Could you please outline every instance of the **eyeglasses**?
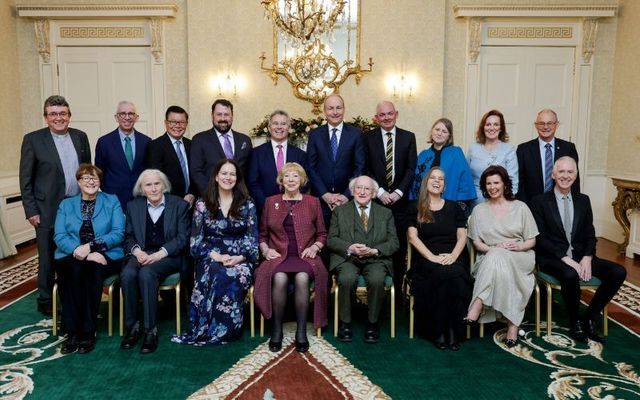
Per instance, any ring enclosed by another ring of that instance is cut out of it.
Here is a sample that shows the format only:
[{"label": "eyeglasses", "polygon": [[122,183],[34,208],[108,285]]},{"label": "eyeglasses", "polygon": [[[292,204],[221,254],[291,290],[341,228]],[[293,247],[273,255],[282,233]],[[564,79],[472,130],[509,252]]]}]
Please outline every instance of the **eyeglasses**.
[{"label": "eyeglasses", "polygon": [[556,125],[557,125],[558,121],[553,121],[555,122],[536,122],[535,125],[539,127],[552,127]]},{"label": "eyeglasses", "polygon": [[117,115],[118,116],[121,118],[133,118],[137,116],[137,114],[133,112],[118,112]]},{"label": "eyeglasses", "polygon": [[93,176],[82,176],[81,178],[82,182],[86,183],[93,182],[98,182],[101,180],[97,177]]},{"label": "eyeglasses", "polygon": [[50,112],[46,114],[47,116],[51,118],[55,118],[60,117],[65,118],[71,115],[67,112],[62,111],[64,112]]},{"label": "eyeglasses", "polygon": [[363,191],[368,192],[372,191],[372,189],[371,187],[363,186],[355,186],[355,191]]},{"label": "eyeglasses", "polygon": [[167,120],[167,123],[171,126],[186,126],[188,123],[188,121],[183,121]]}]

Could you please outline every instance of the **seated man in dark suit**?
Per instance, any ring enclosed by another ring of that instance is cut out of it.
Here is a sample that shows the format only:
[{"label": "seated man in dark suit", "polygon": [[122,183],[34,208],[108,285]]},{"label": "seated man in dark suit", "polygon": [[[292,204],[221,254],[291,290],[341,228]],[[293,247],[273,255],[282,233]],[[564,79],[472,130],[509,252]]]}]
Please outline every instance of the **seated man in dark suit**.
[{"label": "seated man in dark suit", "polygon": [[[603,343],[603,338],[597,331],[594,321],[625,280],[626,270],[618,264],[595,257],[596,241],[591,204],[588,196],[580,193],[572,193],[572,188],[577,177],[577,168],[575,160],[570,156],[558,158],[553,168],[554,189],[548,192],[534,197],[531,204],[531,210],[536,221],[540,234],[537,239],[535,250],[537,261],[542,271],[553,276],[559,280],[562,286],[561,293],[569,314],[571,335],[576,340],[586,343],[588,339]],[[579,281],[589,281],[593,275],[602,281],[584,315],[579,319],[580,290]]]},{"label": "seated man in dark suit", "polygon": [[[517,198],[529,205],[534,196],[551,191],[554,185],[552,178],[552,172],[553,162],[563,156],[570,156],[578,163],[578,156],[575,145],[573,143],[554,137],[559,123],[556,113],[550,109],[544,109],[538,113],[534,125],[538,134],[537,138],[520,144],[517,148],[519,183]],[[580,193],[579,173],[571,192]]]},{"label": "seated man in dark suit", "polygon": [[367,286],[368,302],[368,323],[364,338],[366,343],[376,343],[379,339],[378,319],[384,297],[384,282],[385,276],[392,273],[392,257],[399,247],[393,216],[390,210],[372,201],[379,188],[378,184],[367,176],[360,176],[349,181],[349,188],[354,199],[336,208],[333,213],[327,243],[330,253],[330,270],[335,271],[339,288],[340,320],[338,339],[344,341],[352,341],[351,318],[351,305],[354,298],[358,276],[363,275]]},{"label": "seated man in dark suit", "polygon": [[159,283],[171,274],[179,271],[184,261],[184,251],[189,239],[189,224],[188,203],[179,198],[168,193],[171,188],[166,176],[159,170],[149,169],[142,172],[134,187],[135,198],[127,204],[124,252],[130,256],[125,261],[121,276],[121,282],[124,298],[126,334],[121,342],[121,349],[130,349],[135,346],[141,334],[137,313],[138,298],[142,298],[144,319],[144,340],[140,351],[144,354],[154,352],[157,347],[157,304]]},{"label": "seated man in dark suit", "polygon": [[258,215],[262,212],[266,198],[281,192],[281,188],[276,181],[279,171],[285,163],[296,162],[302,166],[307,173],[308,169],[306,153],[297,147],[287,143],[290,121],[288,114],[281,110],[276,110],[270,115],[268,128],[270,135],[270,140],[257,147],[252,151],[247,180],[247,185],[251,195],[256,204]]},{"label": "seated man in dark suit", "polygon": [[115,116],[118,126],[115,130],[99,138],[96,145],[95,158],[95,165],[103,171],[103,181],[100,189],[106,193],[115,194],[118,198],[124,211],[127,203],[132,197],[132,189],[144,167],[146,148],[151,139],[135,129],[135,124],[138,120],[139,116],[133,103],[128,101],[121,101],[118,105]]},{"label": "seated man in dark suit", "polygon": [[329,221],[330,213],[334,208],[347,202],[349,194],[348,186],[349,180],[363,174],[365,170],[365,154],[362,136],[362,132],[357,128],[344,123],[344,102],[341,96],[333,94],[325,98],[323,111],[328,123],[314,129],[309,134],[307,149],[309,168],[308,172],[313,195],[320,197],[326,225]]},{"label": "seated man in dark suit", "polygon": [[195,199],[195,191],[190,179],[189,164],[191,144],[191,140],[183,136],[187,130],[189,114],[181,107],[173,105],[166,110],[165,117],[165,123],[166,133],[150,142],[147,149],[145,161],[146,168],[151,169],[157,169],[163,172],[167,177],[171,186],[171,194],[181,197],[192,206]]}]

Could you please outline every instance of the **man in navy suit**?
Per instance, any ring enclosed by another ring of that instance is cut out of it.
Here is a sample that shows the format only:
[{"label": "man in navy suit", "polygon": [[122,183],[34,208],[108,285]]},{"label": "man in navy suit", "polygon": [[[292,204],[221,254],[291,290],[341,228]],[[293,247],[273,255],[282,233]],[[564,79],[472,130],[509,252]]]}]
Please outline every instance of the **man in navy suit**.
[{"label": "man in navy suit", "polygon": [[254,149],[251,154],[247,182],[248,188],[260,215],[267,197],[281,193],[281,189],[276,181],[278,173],[284,164],[290,162],[297,162],[308,172],[307,157],[305,152],[297,147],[287,143],[290,121],[288,114],[281,110],[276,110],[270,115],[268,128],[270,135],[270,140]]},{"label": "man in navy suit", "polygon": [[350,194],[348,186],[349,180],[363,174],[365,169],[365,154],[362,136],[362,132],[358,129],[343,122],[345,109],[342,97],[334,93],[324,100],[324,115],[327,120],[327,124],[312,130],[309,134],[307,149],[310,182],[313,193],[322,199],[323,211],[325,222],[329,227],[330,212],[336,207],[349,201]]},{"label": "man in navy suit", "polygon": [[75,174],[80,164],[91,162],[90,146],[87,136],[84,132],[69,127],[71,113],[68,102],[61,96],[54,95],[47,98],[44,104],[44,120],[48,127],[26,134],[23,138],[19,171],[19,177],[22,201],[26,217],[35,230],[39,260],[38,275],[38,311],[50,317],[52,310],[52,291],[54,283],[53,260],[55,246],[53,240],[53,229],[58,207],[63,198],[79,194],[79,188]]},{"label": "man in navy suit", "polygon": [[189,164],[191,144],[191,140],[184,137],[188,124],[188,113],[181,107],[173,105],[166,110],[165,117],[165,123],[166,133],[150,142],[147,148],[145,162],[146,168],[157,169],[163,172],[167,177],[171,185],[171,194],[182,198],[192,206],[195,196],[194,184],[192,186],[189,170]]},{"label": "man in navy suit", "polygon": [[[591,205],[588,195],[573,192],[572,189],[577,179],[577,166],[573,157],[565,156],[556,160],[553,170],[554,188],[550,191],[532,198],[531,209],[540,233],[536,241],[536,260],[542,271],[556,277],[561,283],[561,293],[569,315],[571,336],[576,340],[586,343],[588,339],[603,343],[603,338],[596,330],[595,320],[625,280],[626,270],[618,264],[596,257],[596,240]],[[579,318],[580,292],[579,281],[590,281],[592,276],[599,278],[601,283],[582,318]]]},{"label": "man in navy suit", "polygon": [[133,198],[132,192],[135,182],[144,168],[144,163],[146,148],[151,139],[147,136],[135,130],[134,126],[139,117],[134,104],[128,101],[121,101],[118,105],[115,116],[118,126],[115,130],[99,138],[96,146],[95,165],[103,171],[103,180],[101,187],[103,192],[116,195],[121,203],[122,209],[126,210],[126,203]]},{"label": "man in navy suit", "polygon": [[398,128],[396,124],[398,113],[393,103],[384,100],[377,105],[374,120],[380,126],[364,134],[364,142],[366,153],[366,174],[375,180],[380,186],[375,196],[379,202],[392,211],[399,241],[400,247],[393,257],[393,277],[397,293],[401,293],[403,277],[406,270],[406,264],[405,260],[407,245],[406,236],[407,228],[410,222],[410,214],[408,210],[408,194],[414,178],[417,159],[417,152],[416,141],[414,133]]},{"label": "man in navy suit", "polygon": [[[538,113],[534,126],[538,133],[538,138],[521,144],[517,148],[517,155],[519,170],[519,186],[517,198],[529,205],[534,196],[553,190],[554,185],[552,177],[553,162],[563,156],[570,156],[578,163],[578,155],[574,144],[554,137],[559,123],[556,113],[550,109],[544,109]],[[579,173],[571,192],[580,193]]]},{"label": "man in navy suit", "polygon": [[212,106],[212,119],[213,127],[206,131],[201,132],[195,135],[192,140],[190,166],[191,176],[196,187],[196,191],[200,195],[206,191],[214,166],[222,159],[234,159],[246,174],[252,147],[251,139],[246,135],[232,130],[233,114],[233,104],[225,99],[216,99]]}]

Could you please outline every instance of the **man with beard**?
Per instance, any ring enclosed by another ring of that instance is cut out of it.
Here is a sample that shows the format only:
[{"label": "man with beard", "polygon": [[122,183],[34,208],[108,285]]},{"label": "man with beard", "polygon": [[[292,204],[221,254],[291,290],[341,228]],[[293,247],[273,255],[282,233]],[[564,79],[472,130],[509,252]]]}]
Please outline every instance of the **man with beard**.
[{"label": "man with beard", "polygon": [[252,148],[251,140],[247,135],[231,130],[233,119],[233,104],[225,99],[216,99],[212,106],[212,118],[213,128],[199,133],[192,138],[190,167],[193,183],[196,187],[196,191],[200,194],[205,192],[209,182],[213,168],[222,159],[234,159],[246,174],[248,163]]}]

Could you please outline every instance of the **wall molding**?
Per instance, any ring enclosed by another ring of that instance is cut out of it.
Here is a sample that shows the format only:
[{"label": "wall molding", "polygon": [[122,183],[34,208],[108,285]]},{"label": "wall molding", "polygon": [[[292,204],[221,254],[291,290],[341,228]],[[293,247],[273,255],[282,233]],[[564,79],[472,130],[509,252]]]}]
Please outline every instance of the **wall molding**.
[{"label": "wall molding", "polygon": [[568,5],[457,5],[453,7],[454,17],[459,18],[464,17],[468,18],[475,17],[514,17],[523,18],[527,17],[540,18],[549,18],[568,17],[572,18],[581,17],[613,17],[617,15],[618,5],[580,5],[576,6]]},{"label": "wall molding", "polygon": [[73,19],[101,18],[175,18],[178,8],[174,5],[111,5],[107,4],[101,5],[46,5],[16,5],[16,9],[18,17],[38,18]]}]

